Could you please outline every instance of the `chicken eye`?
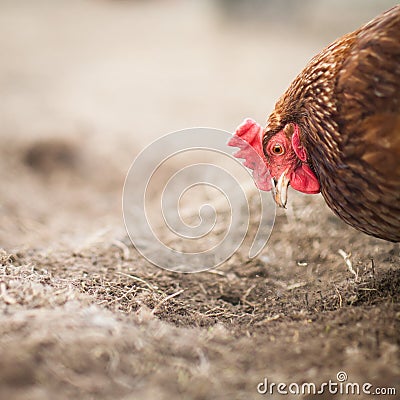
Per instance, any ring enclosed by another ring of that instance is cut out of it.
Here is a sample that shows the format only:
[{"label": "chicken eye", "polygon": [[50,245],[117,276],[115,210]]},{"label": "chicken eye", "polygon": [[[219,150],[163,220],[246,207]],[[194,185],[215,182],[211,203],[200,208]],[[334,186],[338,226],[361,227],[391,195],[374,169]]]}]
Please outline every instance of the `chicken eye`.
[{"label": "chicken eye", "polygon": [[280,155],[284,154],[284,149],[282,145],[278,143],[277,143],[273,145],[272,149],[272,153],[276,155]]}]

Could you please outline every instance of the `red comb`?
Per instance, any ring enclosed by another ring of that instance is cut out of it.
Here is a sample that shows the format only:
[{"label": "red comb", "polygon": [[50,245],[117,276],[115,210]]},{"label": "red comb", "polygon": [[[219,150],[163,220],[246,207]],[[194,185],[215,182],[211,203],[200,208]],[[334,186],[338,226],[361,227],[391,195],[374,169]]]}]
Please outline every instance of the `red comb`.
[{"label": "red comb", "polygon": [[264,155],[262,145],[262,134],[263,130],[261,126],[253,120],[248,118],[237,128],[233,137],[228,141],[228,145],[234,147],[238,147],[240,150],[233,154],[235,158],[241,158],[245,160],[244,165],[253,171],[253,177],[257,187],[261,190],[268,191],[272,189],[272,185],[270,175],[267,166],[267,161]]}]

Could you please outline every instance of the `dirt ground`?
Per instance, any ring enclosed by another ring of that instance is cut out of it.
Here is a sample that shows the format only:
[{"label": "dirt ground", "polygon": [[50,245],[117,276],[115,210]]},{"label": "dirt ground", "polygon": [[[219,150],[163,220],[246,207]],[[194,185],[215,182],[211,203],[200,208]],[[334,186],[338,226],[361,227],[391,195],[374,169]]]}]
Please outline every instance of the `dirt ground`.
[{"label": "dirt ground", "polygon": [[[321,196],[305,196],[291,191],[288,211],[278,210],[274,229],[267,246],[257,258],[249,261],[244,247],[217,269],[195,274],[179,274],[156,268],[139,255],[129,241],[122,221],[121,194],[126,171],[137,152],[156,137],[177,129],[199,124],[231,130],[247,115],[263,121],[276,98],[309,57],[330,40],[377,13],[375,8],[336,27],[326,26],[326,36],[309,31],[299,40],[299,30],[277,34],[246,22],[240,29],[219,15],[211,19],[209,7],[170,1],[168,6],[155,2],[53,2],[41,1],[34,8],[30,2],[1,2],[0,45],[6,55],[0,66],[0,85],[2,91],[0,165],[1,192],[0,197],[0,328],[0,399],[253,399],[265,397],[257,392],[257,385],[262,381],[294,383],[335,381],[338,371],[347,372],[348,382],[371,383],[374,388],[396,387],[398,396],[357,396],[353,398],[398,398],[400,391],[400,246],[367,236],[342,223],[326,206]],[[269,53],[286,47],[280,66],[270,62]],[[304,398],[352,398],[327,393]],[[303,398],[296,395],[286,396],[275,393],[264,398]],[[344,10],[330,9],[331,17],[339,19]],[[188,63],[177,71],[183,50]],[[253,220],[249,230],[250,237],[256,228]],[[159,47],[161,36],[168,44]],[[262,62],[253,62],[256,53]],[[236,59],[236,69],[229,68]]]}]

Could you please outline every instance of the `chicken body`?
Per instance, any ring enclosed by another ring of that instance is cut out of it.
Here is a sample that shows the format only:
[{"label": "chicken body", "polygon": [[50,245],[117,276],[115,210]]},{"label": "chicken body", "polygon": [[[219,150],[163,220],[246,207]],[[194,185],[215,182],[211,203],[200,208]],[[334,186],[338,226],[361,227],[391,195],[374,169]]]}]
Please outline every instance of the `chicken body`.
[{"label": "chicken body", "polygon": [[395,242],[400,241],[400,6],[396,6],[357,30],[337,40],[312,59],[279,100],[269,118],[265,129],[260,131],[260,137],[263,156],[274,182],[278,204],[285,205],[279,196],[291,184],[295,189],[308,193],[315,193],[320,190],[329,207],[343,220],[357,229],[373,236]]}]

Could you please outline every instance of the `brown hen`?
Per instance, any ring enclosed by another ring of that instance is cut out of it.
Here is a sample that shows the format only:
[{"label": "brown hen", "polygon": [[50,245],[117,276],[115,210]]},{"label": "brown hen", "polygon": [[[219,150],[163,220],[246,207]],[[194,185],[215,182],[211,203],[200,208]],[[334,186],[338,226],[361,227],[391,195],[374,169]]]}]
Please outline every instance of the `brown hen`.
[{"label": "brown hen", "polygon": [[[254,147],[266,164],[272,179],[272,188],[277,204],[284,207],[287,200],[287,188],[289,184],[295,189],[307,193],[321,192],[329,207],[343,220],[357,229],[373,236],[395,242],[400,241],[400,6],[396,6],[377,17],[367,24],[337,40],[312,59],[279,100],[268,120],[267,127],[263,131],[253,120],[246,120],[235,133]],[[247,165],[252,156],[241,150],[239,157],[247,158]],[[261,182],[258,187],[267,187]],[[233,140],[230,145],[238,145]]]}]

